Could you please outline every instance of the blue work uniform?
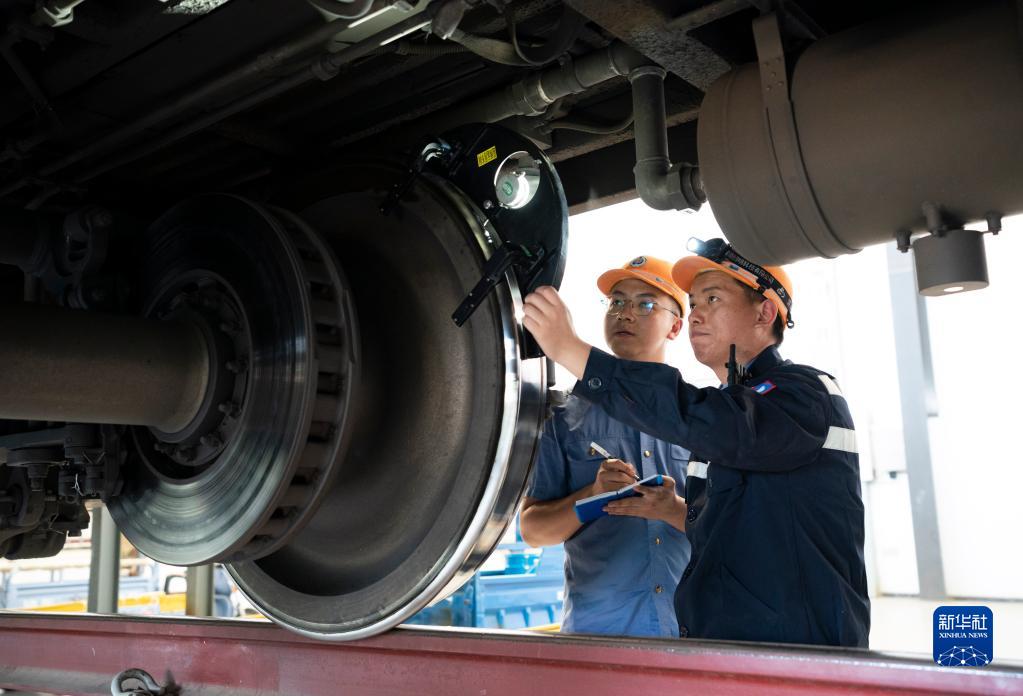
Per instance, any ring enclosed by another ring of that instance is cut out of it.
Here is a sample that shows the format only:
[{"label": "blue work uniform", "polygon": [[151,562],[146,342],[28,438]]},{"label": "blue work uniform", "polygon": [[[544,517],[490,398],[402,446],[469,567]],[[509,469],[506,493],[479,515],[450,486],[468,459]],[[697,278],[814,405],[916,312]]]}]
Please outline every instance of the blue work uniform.
[{"label": "blue work uniform", "polygon": [[692,545],[692,558],[682,577],[675,601],[683,637],[867,647],[870,612],[863,555],[864,519],[854,427],[848,407],[833,378],[817,369],[783,360],[775,347],[766,348],[750,365],[745,383],[720,389],[694,387],[683,380],[677,370],[664,365],[621,360],[593,348],[582,380],[576,385],[576,394],[599,405],[614,418],[692,450],[687,489],[687,535]]},{"label": "blue work uniform", "polygon": [[[678,637],[678,625],[672,597],[691,553],[686,535],[663,521],[627,516],[605,516],[584,525],[565,544],[565,596],[561,632],[664,637]],[[659,440],[616,420],[582,400],[569,396],[563,405],[556,407],[546,424],[528,496],[543,501],[561,499],[594,482],[604,458],[589,447],[594,441],[614,456],[634,465],[641,477],[664,473],[675,479],[677,494],[682,495],[689,452],[681,447]]]}]

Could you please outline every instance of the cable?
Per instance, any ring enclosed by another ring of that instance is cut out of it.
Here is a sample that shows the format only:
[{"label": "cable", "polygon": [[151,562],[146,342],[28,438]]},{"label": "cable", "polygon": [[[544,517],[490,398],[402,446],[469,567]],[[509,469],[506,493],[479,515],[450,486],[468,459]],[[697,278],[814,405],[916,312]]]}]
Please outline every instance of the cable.
[{"label": "cable", "polygon": [[550,132],[554,130],[568,130],[593,134],[606,135],[617,133],[626,129],[633,123],[634,117],[631,112],[625,119],[609,124],[574,120],[570,118],[566,118],[550,121],[539,129],[543,132]]},{"label": "cable", "polygon": [[373,0],[364,0],[359,8],[352,11],[354,0],[308,0],[308,2],[324,12],[341,19],[359,19],[368,13],[372,9]]},{"label": "cable", "polygon": [[536,67],[545,65],[555,60],[566,53],[575,42],[580,32],[587,21],[585,17],[564,5],[557,28],[554,32],[543,44],[533,47],[520,45],[517,35],[517,21],[514,15],[514,10],[509,7],[504,14],[512,47],[519,58],[529,65]]},{"label": "cable", "polygon": [[526,67],[531,65],[519,57],[515,49],[510,43],[496,39],[467,33],[457,28],[451,35],[449,40],[459,44],[463,46],[473,53],[484,59],[495,63],[517,67]]}]

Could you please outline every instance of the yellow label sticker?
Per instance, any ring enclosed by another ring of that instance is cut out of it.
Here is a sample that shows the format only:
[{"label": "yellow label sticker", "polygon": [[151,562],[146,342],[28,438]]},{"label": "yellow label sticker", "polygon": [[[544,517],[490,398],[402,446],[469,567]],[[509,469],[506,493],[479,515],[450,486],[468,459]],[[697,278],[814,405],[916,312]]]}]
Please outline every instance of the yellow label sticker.
[{"label": "yellow label sticker", "polygon": [[478,167],[481,167],[494,160],[497,159],[496,146],[493,146],[477,154],[477,159]]}]

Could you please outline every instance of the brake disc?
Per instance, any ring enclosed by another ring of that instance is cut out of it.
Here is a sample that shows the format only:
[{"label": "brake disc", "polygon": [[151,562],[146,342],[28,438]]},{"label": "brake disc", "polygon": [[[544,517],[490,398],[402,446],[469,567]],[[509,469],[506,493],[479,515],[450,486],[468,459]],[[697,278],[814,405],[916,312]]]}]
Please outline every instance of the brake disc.
[{"label": "brake disc", "polygon": [[203,336],[209,356],[208,383],[203,403],[190,423],[174,433],[135,426],[128,437],[131,452],[123,492],[109,503],[110,512],[127,538],[142,552],[158,561],[179,565],[246,560],[264,555],[283,545],[307,521],[330,484],[347,447],[346,424],[355,383],[359,338],[349,290],[332,252],[310,228],[289,212],[267,209],[237,197],[220,195],[200,197],[179,205],[160,218],[147,233],[142,251],[139,278],[146,316],[193,324]]}]

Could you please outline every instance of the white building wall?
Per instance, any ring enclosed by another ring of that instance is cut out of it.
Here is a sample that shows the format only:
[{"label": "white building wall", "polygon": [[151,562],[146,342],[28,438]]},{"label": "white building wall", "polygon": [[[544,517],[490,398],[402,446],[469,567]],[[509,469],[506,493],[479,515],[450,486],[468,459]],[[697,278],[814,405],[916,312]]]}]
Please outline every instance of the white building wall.
[{"label": "white building wall", "polygon": [[996,237],[985,235],[991,285],[984,290],[927,300],[939,416],[931,420],[931,446],[947,594],[958,597],[1023,599],[1023,410],[1020,406],[1023,368],[1020,363],[1023,344],[1023,288],[1020,283],[1023,260],[1023,216],[1006,220],[1004,232]]}]

